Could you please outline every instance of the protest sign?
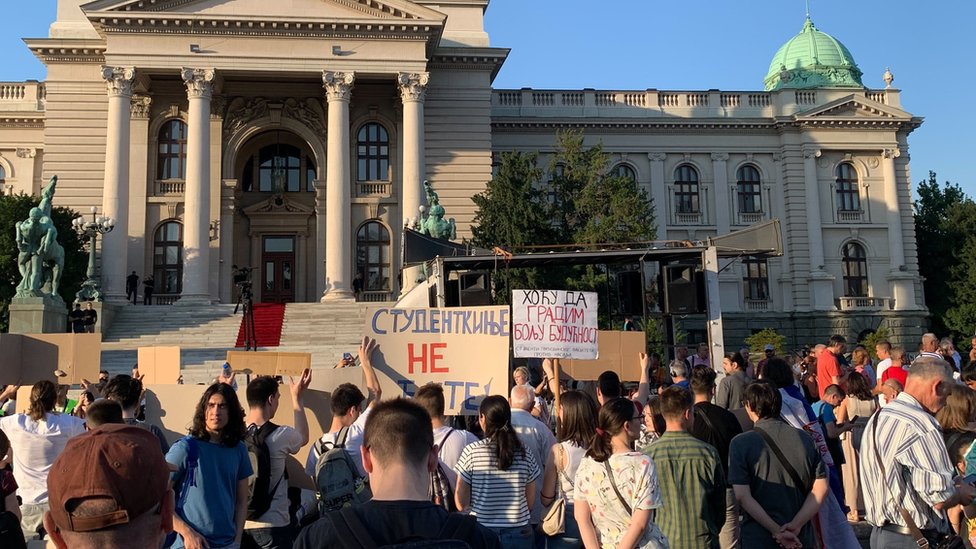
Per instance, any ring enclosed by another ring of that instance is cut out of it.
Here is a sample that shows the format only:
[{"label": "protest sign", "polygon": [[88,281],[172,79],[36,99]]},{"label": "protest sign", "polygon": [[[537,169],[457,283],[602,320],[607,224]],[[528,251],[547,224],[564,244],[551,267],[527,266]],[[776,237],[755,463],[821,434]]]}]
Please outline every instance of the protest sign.
[{"label": "protest sign", "polygon": [[140,375],[144,376],[142,380],[144,385],[169,384],[176,384],[180,376],[181,368],[181,348],[177,346],[156,346],[152,347],[139,347],[137,353],[137,362]]},{"label": "protest sign", "polygon": [[240,351],[227,351],[226,361],[230,364],[234,371],[256,376],[261,375],[280,375],[284,376],[291,375],[301,375],[303,370],[311,368],[311,353],[283,352],[262,352]]},{"label": "protest sign", "polygon": [[476,414],[482,398],[491,394],[508,395],[509,311],[507,307],[412,308],[374,307],[367,312],[364,334],[377,340],[378,346],[371,359],[386,398],[401,395],[412,396],[417,388],[431,382],[443,384],[447,414]]},{"label": "protest sign", "polygon": [[0,342],[0,355],[4,356],[0,364],[0,384],[32,385],[38,381],[45,380],[55,381],[54,371],[61,370],[66,374],[57,382],[67,384],[78,384],[84,379],[91,381],[97,379],[101,356],[101,334],[46,333],[48,334],[4,334]]},{"label": "protest sign", "polygon": [[576,380],[596,380],[602,372],[610,370],[616,372],[622,381],[640,381],[640,364],[639,353],[645,352],[646,344],[646,337],[643,332],[633,331],[599,331],[599,357],[594,360],[561,360],[560,364],[564,373]]},{"label": "protest sign", "polygon": [[554,358],[595,359],[599,356],[598,337],[598,309],[597,294],[593,292],[579,292],[559,290],[514,290],[512,304],[512,330],[514,354],[515,358]]}]

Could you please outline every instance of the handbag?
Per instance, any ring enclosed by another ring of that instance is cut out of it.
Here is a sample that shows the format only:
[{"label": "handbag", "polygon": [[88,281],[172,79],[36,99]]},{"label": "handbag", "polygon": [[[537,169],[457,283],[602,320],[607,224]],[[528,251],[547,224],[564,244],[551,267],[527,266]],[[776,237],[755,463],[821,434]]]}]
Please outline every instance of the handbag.
[{"label": "handbag", "polygon": [[[933,529],[920,530],[908,511],[898,503],[898,511],[913,539],[920,548],[937,549],[964,549],[965,545],[961,537],[956,534],[946,534]],[[881,457],[877,441],[877,425],[879,421],[881,411],[876,414],[872,428],[872,435],[874,446],[874,453],[882,475],[882,487],[886,486],[885,482],[886,476],[884,463]],[[894,501],[901,501],[904,497],[904,496]]]},{"label": "handbag", "polygon": [[[548,506],[543,509],[545,513],[542,524],[542,530],[546,535],[553,536],[561,534],[565,532],[566,497],[561,488],[561,482],[557,475],[556,485],[557,494],[555,498]],[[558,462],[556,464],[557,474],[562,474]],[[564,454],[565,451],[560,443],[560,454]]]}]

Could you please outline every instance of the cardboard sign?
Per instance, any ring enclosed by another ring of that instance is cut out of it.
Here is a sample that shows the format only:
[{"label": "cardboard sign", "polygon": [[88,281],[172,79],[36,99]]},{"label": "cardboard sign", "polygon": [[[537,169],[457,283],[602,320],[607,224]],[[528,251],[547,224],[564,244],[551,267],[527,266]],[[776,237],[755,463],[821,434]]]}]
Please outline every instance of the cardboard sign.
[{"label": "cardboard sign", "polygon": [[153,347],[142,347],[138,348],[137,362],[140,374],[145,376],[142,381],[144,385],[176,384],[181,372],[181,348],[176,346],[157,346]]},{"label": "cardboard sign", "polygon": [[512,328],[514,356],[518,358],[556,358],[595,359],[599,357],[598,334],[598,305],[596,292],[579,292],[559,290],[514,290],[512,302]]},{"label": "cardboard sign", "polygon": [[304,370],[311,368],[311,353],[285,352],[261,352],[239,351],[228,351],[226,360],[236,372],[241,372],[253,375],[269,375],[296,376],[301,375]]},{"label": "cardboard sign", "polygon": [[609,370],[616,371],[622,381],[640,381],[640,366],[639,353],[645,352],[646,344],[646,337],[643,332],[635,331],[599,331],[599,358],[595,360],[561,360],[560,364],[563,371],[572,378],[578,380],[596,380],[602,372]]},{"label": "cardboard sign", "polygon": [[[96,380],[101,361],[101,334],[47,333],[49,334],[4,334],[0,341],[0,355],[3,359],[0,363],[0,384],[32,385],[40,380],[49,380],[64,384],[79,384],[83,379]],[[66,375],[56,380],[55,370],[62,370]]]},{"label": "cardboard sign", "polygon": [[433,382],[442,384],[444,388],[447,414],[476,414],[482,398],[493,394],[506,395],[508,386],[509,312],[508,307],[408,308],[373,306],[367,312],[364,334],[377,340],[378,348],[371,358],[386,399],[399,395],[413,396],[417,387]]}]

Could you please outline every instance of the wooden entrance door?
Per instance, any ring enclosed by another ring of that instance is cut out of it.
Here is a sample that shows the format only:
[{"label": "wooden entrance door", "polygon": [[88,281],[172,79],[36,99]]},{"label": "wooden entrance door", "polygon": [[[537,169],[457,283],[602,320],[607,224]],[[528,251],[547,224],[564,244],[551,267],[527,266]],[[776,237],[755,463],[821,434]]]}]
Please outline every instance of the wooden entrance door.
[{"label": "wooden entrance door", "polygon": [[268,303],[285,303],[294,302],[296,282],[295,277],[295,236],[264,236],[262,244],[262,284],[261,301]]}]

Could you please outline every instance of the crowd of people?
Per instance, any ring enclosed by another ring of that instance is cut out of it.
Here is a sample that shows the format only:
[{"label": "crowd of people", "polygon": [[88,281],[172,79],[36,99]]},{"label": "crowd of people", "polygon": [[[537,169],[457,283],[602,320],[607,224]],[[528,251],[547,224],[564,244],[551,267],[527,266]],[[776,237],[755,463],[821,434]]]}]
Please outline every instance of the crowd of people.
[{"label": "crowd of people", "polygon": [[[610,370],[590,384],[561,379],[552,360],[514,370],[509,396],[485,396],[475,417],[446,417],[443,387],[433,384],[420,387],[412,398],[385,398],[371,361],[376,342],[365,338],[358,351],[367,390],[345,383],[331,391],[329,431],[309,446],[303,482],[290,482],[285,461],[310,444],[303,396],[311,383],[310,370],[284,384],[268,375],[249,380],[243,404],[225,374],[205,389],[196,406],[188,434],[170,445],[158,427],[140,419],[143,388],[139,374],[100,377],[78,405],[84,413],[66,413],[65,394],[48,380],[33,385],[28,412],[0,417],[0,547],[21,547],[25,538],[46,537],[58,547],[282,548],[374,547],[448,539],[473,548],[757,548],[860,547],[850,523],[865,520],[872,526],[872,548],[970,546],[976,514],[976,361],[962,359],[950,343],[926,333],[912,362],[903,349],[882,341],[872,351],[856,346],[848,356],[845,339],[838,335],[798,356],[781,358],[770,345],[755,365],[747,348],[723,355],[720,382],[704,346],[693,356],[679,346],[672,361],[640,354],[640,382],[626,385]],[[282,390],[291,392],[293,426],[275,424]],[[0,402],[16,394],[0,390]]]}]

